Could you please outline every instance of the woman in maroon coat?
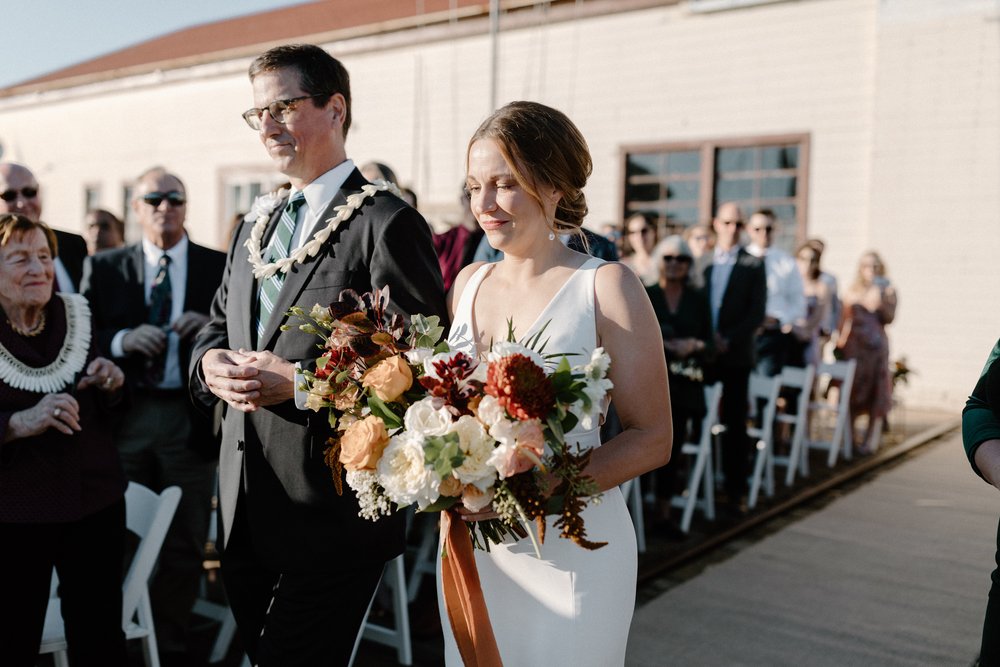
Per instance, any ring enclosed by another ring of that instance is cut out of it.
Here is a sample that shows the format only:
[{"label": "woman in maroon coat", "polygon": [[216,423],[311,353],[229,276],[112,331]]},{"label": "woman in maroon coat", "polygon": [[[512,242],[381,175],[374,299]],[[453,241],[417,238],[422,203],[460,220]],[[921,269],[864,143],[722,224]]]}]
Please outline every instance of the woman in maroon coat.
[{"label": "woman in maroon coat", "polygon": [[124,374],[114,363],[96,356],[91,334],[90,311],[84,298],[74,294],[53,294],[55,234],[44,224],[14,213],[0,215],[0,475],[0,632],[0,663],[13,667],[34,665],[39,649],[53,568],[58,572],[69,655],[72,665],[125,665],[125,654],[121,618],[121,589],[125,526],[124,491],[127,485],[111,435],[109,412],[120,401]]}]

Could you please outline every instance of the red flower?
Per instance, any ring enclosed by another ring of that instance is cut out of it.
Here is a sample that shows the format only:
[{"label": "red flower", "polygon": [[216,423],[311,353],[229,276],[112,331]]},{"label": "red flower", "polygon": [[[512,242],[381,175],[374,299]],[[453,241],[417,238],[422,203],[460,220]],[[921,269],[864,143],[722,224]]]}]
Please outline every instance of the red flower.
[{"label": "red flower", "polygon": [[457,352],[450,359],[433,362],[433,366],[436,377],[425,375],[419,378],[419,383],[427,390],[429,395],[442,398],[452,411],[459,415],[471,413],[469,402],[474,395],[480,383],[471,379],[477,365],[476,361],[462,352]]},{"label": "red flower", "polygon": [[487,382],[484,389],[487,394],[494,396],[513,418],[520,420],[538,419],[544,421],[555,403],[555,392],[550,380],[542,369],[535,364],[529,357],[521,354],[514,354],[489,364],[487,371]]}]

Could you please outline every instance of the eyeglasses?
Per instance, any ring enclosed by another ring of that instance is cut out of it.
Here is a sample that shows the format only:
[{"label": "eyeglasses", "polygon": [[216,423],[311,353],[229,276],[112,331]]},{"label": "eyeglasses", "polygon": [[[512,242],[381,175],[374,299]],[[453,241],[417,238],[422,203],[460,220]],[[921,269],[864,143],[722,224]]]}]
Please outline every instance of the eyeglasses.
[{"label": "eyeglasses", "polygon": [[303,100],[329,96],[331,93],[319,93],[321,94],[305,95],[292,98],[277,100],[272,102],[264,108],[252,108],[244,112],[242,116],[248,125],[255,130],[260,130],[263,112],[266,110],[274,121],[281,124],[286,123],[285,114],[289,111],[293,111],[298,103]]},{"label": "eyeglasses", "polygon": [[774,231],[774,227],[770,225],[765,226],[761,226],[755,227],[750,228],[751,231],[756,232],[760,232],[771,233]]},{"label": "eyeglasses", "polygon": [[663,261],[668,264],[677,263],[683,263],[688,264],[692,262],[692,258],[688,256],[680,255],[663,255]]},{"label": "eyeglasses", "polygon": [[6,202],[12,202],[16,200],[19,194],[26,199],[32,199],[36,197],[38,193],[38,188],[29,186],[19,189],[9,189],[1,193],[0,194],[0,199]]},{"label": "eyeglasses", "polygon": [[165,199],[171,207],[176,207],[183,206],[186,202],[186,198],[184,194],[178,191],[175,190],[164,193],[160,192],[152,192],[143,196],[142,200],[154,208],[158,208]]}]

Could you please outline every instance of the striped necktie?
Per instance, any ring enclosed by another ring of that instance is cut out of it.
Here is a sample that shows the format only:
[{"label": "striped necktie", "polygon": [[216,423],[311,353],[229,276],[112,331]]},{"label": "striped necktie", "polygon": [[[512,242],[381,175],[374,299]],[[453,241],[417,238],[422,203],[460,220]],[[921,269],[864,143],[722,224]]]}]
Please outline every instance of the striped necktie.
[{"label": "striped necktie", "polygon": [[[289,201],[283,210],[279,221],[268,246],[268,262],[274,262],[288,256],[290,243],[295,229],[298,210],[305,202],[303,191],[298,191]],[[258,340],[261,338],[270,318],[285,279],[285,272],[277,271],[270,277],[263,280],[260,285],[258,303],[257,334]]]}]

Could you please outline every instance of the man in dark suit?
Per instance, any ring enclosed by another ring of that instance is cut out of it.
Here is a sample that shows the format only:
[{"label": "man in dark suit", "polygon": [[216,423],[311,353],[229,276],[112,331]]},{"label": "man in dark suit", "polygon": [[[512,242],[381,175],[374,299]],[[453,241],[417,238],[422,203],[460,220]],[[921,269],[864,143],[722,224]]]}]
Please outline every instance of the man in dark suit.
[{"label": "man in dark suit", "polygon": [[97,344],[119,363],[134,391],[134,402],[115,433],[127,478],[158,491],[176,483],[184,492],[161,552],[160,566],[150,591],[161,654],[174,655],[180,664],[186,651],[191,610],[197,593],[210,517],[217,447],[210,420],[190,402],[187,387],[192,345],[196,332],[207,322],[212,296],[222,279],[226,254],[190,242],[185,231],[186,191],[179,178],[156,166],[137,178],[132,206],[144,234],[141,243],[103,252],[87,259],[81,291],[91,302]]},{"label": "man in dark suit", "polygon": [[705,288],[710,300],[717,356],[710,368],[710,380],[723,382],[723,395],[719,418],[726,429],[722,437],[724,486],[727,498],[726,510],[737,513],[744,512],[743,497],[747,491],[751,449],[746,432],[748,411],[748,380],[755,361],[755,333],[764,321],[767,295],[766,275],[763,262],[746,251],[739,243],[744,221],[739,207],[731,202],[719,206],[713,225],[717,237],[712,264],[705,268]]},{"label": "man in dark suit", "polygon": [[[282,332],[289,308],[331,304],[348,287],[360,293],[388,285],[394,312],[447,316],[442,281],[428,226],[417,211],[387,192],[362,193],[368,183],[347,157],[344,142],[351,120],[350,90],[347,70],[324,50],[309,44],[273,48],[253,61],[249,71],[255,107],[243,114],[292,188],[271,201],[259,200],[253,213],[237,228],[228,256],[225,277],[213,303],[210,324],[198,335],[193,358],[191,389],[195,399],[211,407],[219,398],[226,403],[220,459],[220,504],[224,545],[222,560],[223,581],[249,657],[258,665],[346,665],[385,562],[403,552],[404,530],[402,514],[372,522],[358,516],[358,501],[347,485],[338,496],[322,456],[331,432],[326,415],[305,410],[305,395],[297,386],[297,367],[308,366],[320,355],[317,338],[294,327]],[[350,216],[337,223],[335,207],[350,206]]]},{"label": "man in dark suit", "polygon": [[[24,165],[4,161],[0,166],[0,213],[19,213],[36,222],[41,219],[42,203],[39,185],[33,173]],[[82,276],[83,262],[87,255],[86,243],[81,235],[54,229],[57,241],[57,256],[55,260],[56,291],[71,293],[77,292]]]}]

